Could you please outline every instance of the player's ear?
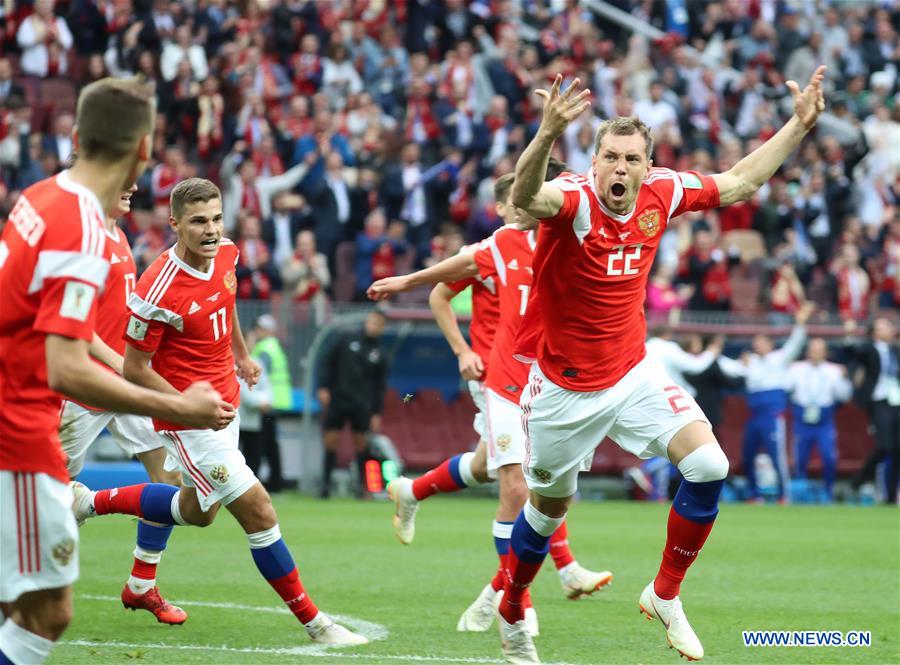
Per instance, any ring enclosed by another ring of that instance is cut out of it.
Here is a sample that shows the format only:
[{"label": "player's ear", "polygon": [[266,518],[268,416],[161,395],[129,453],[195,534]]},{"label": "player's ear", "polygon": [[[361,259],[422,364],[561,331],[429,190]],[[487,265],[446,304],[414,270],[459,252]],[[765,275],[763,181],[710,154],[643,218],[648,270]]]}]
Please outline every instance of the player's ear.
[{"label": "player's ear", "polygon": [[152,135],[145,135],[140,140],[138,146],[138,159],[143,162],[149,161],[152,151]]},{"label": "player's ear", "polygon": [[170,216],[168,221],[170,226],[173,230],[173,231],[177,231],[177,220],[174,216]]},{"label": "player's ear", "polygon": [[73,127],[71,136],[72,140],[72,153],[76,154],[80,151],[78,150],[79,146],[79,141],[80,139],[77,126]]}]

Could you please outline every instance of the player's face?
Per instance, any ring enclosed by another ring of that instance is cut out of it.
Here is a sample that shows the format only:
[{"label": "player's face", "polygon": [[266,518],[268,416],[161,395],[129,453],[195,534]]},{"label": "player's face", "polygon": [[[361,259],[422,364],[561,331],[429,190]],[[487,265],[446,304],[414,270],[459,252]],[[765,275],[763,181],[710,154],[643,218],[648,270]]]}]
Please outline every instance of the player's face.
[{"label": "player's face", "polygon": [[224,226],[221,199],[215,198],[208,201],[188,204],[181,215],[180,219],[170,218],[170,223],[177,236],[179,244],[189,253],[205,259],[211,259],[216,256],[224,231]]},{"label": "player's face", "polygon": [[765,355],[772,351],[773,347],[772,341],[766,335],[757,335],[753,337],[751,345],[753,352],[759,355]]},{"label": "player's face", "polygon": [[138,190],[136,182],[123,191],[117,203],[117,210],[118,214],[123,215],[129,213],[131,209],[131,200],[133,193]]},{"label": "player's face", "polygon": [[599,149],[593,158],[593,164],[595,176],[595,187],[600,198],[608,209],[617,214],[624,214],[631,210],[637,197],[641,182],[646,175],[651,164],[646,155],[646,144],[643,137],[639,134],[620,136],[607,133],[602,139]]},{"label": "player's face", "polygon": [[818,338],[814,338],[809,343],[807,352],[807,356],[810,361],[814,363],[820,363],[826,360],[827,354],[827,346],[824,339]]}]

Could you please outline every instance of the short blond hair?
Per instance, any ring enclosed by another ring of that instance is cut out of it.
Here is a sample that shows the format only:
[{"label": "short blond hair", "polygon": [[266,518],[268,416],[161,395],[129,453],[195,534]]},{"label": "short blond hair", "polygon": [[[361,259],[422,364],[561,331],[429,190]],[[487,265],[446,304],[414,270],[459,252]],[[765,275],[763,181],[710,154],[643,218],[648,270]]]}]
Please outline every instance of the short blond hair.
[{"label": "short blond hair", "polygon": [[75,124],[78,135],[78,151],[80,157],[105,163],[114,163],[130,155],[143,137],[152,134],[155,120],[156,108],[155,97],[151,87],[134,79],[120,79],[108,77],[84,87],[78,98]]},{"label": "short blond hair", "polygon": [[170,196],[170,202],[171,216],[179,220],[187,206],[196,203],[204,203],[211,200],[222,198],[219,188],[210,180],[194,177],[179,182],[173,189]]},{"label": "short blond hair", "polygon": [[653,139],[651,135],[649,127],[637,117],[627,117],[621,116],[603,121],[598,128],[595,139],[595,154],[598,154],[602,140],[606,134],[611,134],[617,136],[624,136],[638,134],[642,135],[646,144],[646,156],[648,161],[651,159],[653,147]]}]

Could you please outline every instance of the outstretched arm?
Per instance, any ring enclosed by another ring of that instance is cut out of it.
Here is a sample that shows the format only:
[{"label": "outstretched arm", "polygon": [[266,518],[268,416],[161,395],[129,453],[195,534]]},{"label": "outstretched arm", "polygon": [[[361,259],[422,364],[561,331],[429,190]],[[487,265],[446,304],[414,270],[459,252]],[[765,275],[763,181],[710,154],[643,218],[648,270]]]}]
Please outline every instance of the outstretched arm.
[{"label": "outstretched arm", "polygon": [[377,281],[370,285],[367,291],[368,297],[372,300],[384,300],[397,293],[408,291],[423,285],[431,285],[443,282],[451,282],[478,275],[478,267],[472,253],[465,252],[446,259],[428,268],[407,275],[385,278]]},{"label": "outstretched arm", "polygon": [[791,92],[794,103],[794,115],[777,133],[764,144],[741,160],[727,172],[712,176],[719,190],[720,205],[724,206],[749,199],[781,166],[815,124],[819,116],[825,110],[825,103],[821,85],[824,78],[826,67],[820,66],[815,71],[805,89],[801,91],[795,81],[788,81],[787,85]]},{"label": "outstretched arm", "polygon": [[579,79],[575,79],[567,89],[560,94],[562,75],[557,75],[549,91],[539,89],[534,92],[544,98],[543,118],[536,134],[516,163],[515,178],[511,195],[511,204],[525,211],[533,217],[540,219],[554,216],[563,205],[563,195],[558,187],[544,182],[551,151],[555,140],[562,135],[569,124],[590,106],[588,89],[578,92]]}]

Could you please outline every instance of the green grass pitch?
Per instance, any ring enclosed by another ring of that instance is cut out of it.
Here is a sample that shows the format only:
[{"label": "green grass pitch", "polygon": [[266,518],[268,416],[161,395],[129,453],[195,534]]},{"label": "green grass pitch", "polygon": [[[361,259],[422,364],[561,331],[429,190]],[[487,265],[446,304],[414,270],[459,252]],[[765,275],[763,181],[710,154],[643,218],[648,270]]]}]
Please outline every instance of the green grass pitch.
[{"label": "green grass pitch", "polygon": [[[147,612],[126,612],[117,599],[130,568],[135,521],[117,516],[91,519],[81,531],[81,578],[75,588],[76,618],[51,657],[50,663],[325,663],[502,663],[496,629],[483,634],[456,633],[456,620],[493,574],[495,558],[489,529],[495,505],[489,500],[439,497],[422,504],[414,545],[405,548],[395,540],[390,525],[391,504],[385,502],[319,501],[288,495],[274,499],[284,537],[291,548],[309,592],[324,611],[380,624],[387,637],[362,648],[334,650],[315,649],[254,567],[243,535],[231,516],[222,511],[212,528],[176,528],[158,573],[162,592],[171,600],[182,601],[191,618],[181,628],[159,625]],[[704,645],[709,663],[900,663],[900,525],[897,508],[807,507],[724,505],[710,540],[681,590],[687,614]],[[544,663],[679,663],[678,653],[668,649],[661,625],[641,618],[636,603],[643,586],[655,575],[664,538],[667,505],[581,502],[570,511],[570,541],[580,562],[587,567],[612,570],[616,579],[606,592],[575,602],[564,599],[550,560],[536,581],[533,592],[542,630],[536,644]],[[741,630],[871,630],[871,648],[747,648],[742,645]]]}]

